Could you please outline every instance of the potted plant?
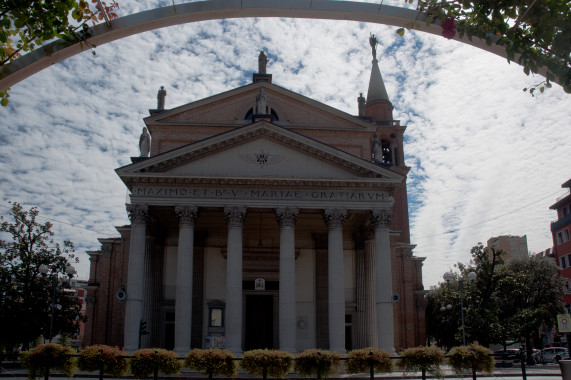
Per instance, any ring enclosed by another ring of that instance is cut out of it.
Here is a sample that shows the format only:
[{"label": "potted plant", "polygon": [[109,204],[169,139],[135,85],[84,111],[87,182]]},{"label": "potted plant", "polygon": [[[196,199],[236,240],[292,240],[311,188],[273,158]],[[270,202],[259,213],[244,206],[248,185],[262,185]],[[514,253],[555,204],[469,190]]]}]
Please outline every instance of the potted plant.
[{"label": "potted plant", "polygon": [[559,364],[561,371],[562,377],[564,380],[571,379],[571,360],[567,359],[563,359],[565,360],[559,360]]},{"label": "potted plant", "polygon": [[241,367],[249,373],[253,375],[262,377],[266,379],[268,375],[274,378],[282,378],[293,368],[293,357],[290,353],[281,351],[264,349],[258,349],[245,352],[241,362]]},{"label": "potted plant", "polygon": [[449,352],[448,358],[448,362],[456,374],[463,375],[464,370],[471,370],[473,379],[476,380],[476,372],[485,372],[489,374],[493,373],[494,363],[494,359],[491,355],[491,351],[483,346],[471,344],[472,345],[455,347]]},{"label": "potted plant", "polygon": [[213,348],[211,349],[192,349],[186,356],[184,364],[186,367],[197,370],[208,376],[209,379],[216,375],[220,375],[228,377],[232,377],[237,373],[234,361],[234,356],[229,350]]},{"label": "potted plant", "polygon": [[362,373],[372,371],[378,373],[390,373],[393,369],[393,363],[390,357],[390,353],[379,348],[370,347],[370,348],[357,349],[349,352],[347,358],[345,365],[346,371],[353,374]]},{"label": "potted plant", "polygon": [[340,367],[340,357],[338,353],[333,351],[326,351],[318,349],[308,349],[297,355],[295,359],[295,371],[300,374],[307,377],[315,376],[319,379],[325,379],[332,373],[338,372]]},{"label": "potted plant", "polygon": [[146,349],[141,349],[133,353],[130,360],[130,373],[136,378],[140,379],[147,378],[156,371],[169,375],[176,375],[180,373],[182,366],[182,364],[177,354],[172,351],[156,348],[148,348]]},{"label": "potted plant", "polygon": [[435,346],[418,346],[420,347],[409,348],[400,352],[400,357],[397,364],[405,373],[421,371],[423,380],[425,380],[427,372],[436,377],[442,377],[441,365],[444,363],[444,352],[439,348]]},{"label": "potted plant", "polygon": [[73,377],[75,366],[75,360],[71,355],[75,352],[69,347],[54,343],[48,343],[39,345],[27,351],[22,352],[21,357],[21,361],[24,367],[28,368],[28,379],[36,379],[43,375],[48,379],[50,370],[56,370],[61,372],[68,377]]},{"label": "potted plant", "polygon": [[124,375],[129,369],[128,355],[124,352],[117,348],[105,345],[95,345],[84,348],[80,351],[77,363],[79,369],[83,371],[93,372],[94,371],[100,371],[100,375],[107,374],[113,377],[118,378]]}]

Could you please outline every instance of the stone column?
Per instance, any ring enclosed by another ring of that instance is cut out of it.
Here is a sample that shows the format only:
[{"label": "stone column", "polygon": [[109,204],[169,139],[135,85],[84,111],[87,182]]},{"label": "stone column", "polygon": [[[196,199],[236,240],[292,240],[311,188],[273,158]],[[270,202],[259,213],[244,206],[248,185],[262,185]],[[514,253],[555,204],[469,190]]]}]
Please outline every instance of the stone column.
[{"label": "stone column", "polygon": [[345,353],[345,308],[344,285],[343,244],[342,228],[346,215],[346,211],[337,209],[326,209],[324,215],[324,219],[328,227],[328,308],[329,338],[330,350]]},{"label": "stone column", "polygon": [[376,295],[377,317],[378,339],[378,346],[394,354],[394,329],[392,278],[389,228],[392,217],[392,210],[385,209],[381,210],[374,210],[371,219],[375,233],[375,255],[376,277]]},{"label": "stone column", "polygon": [[366,347],[378,347],[377,315],[375,293],[375,275],[376,271],[375,256],[375,241],[371,239],[364,242],[364,293],[364,314],[366,335],[365,337]]},{"label": "stone column", "polygon": [[142,319],[146,324],[146,328],[147,334],[141,336],[141,348],[147,348],[152,346],[152,335],[159,333],[153,330],[153,321],[152,321],[154,306],[154,274],[155,274],[153,262],[155,250],[154,238],[148,236],[146,240],[145,259],[145,278],[144,291],[143,314]]},{"label": "stone column", "polygon": [[296,309],[295,268],[295,226],[298,214],[298,209],[290,208],[278,208],[276,211],[276,218],[280,226],[280,253],[279,294],[279,342],[280,350],[290,352],[296,352]]},{"label": "stone column", "polygon": [[176,207],[175,211],[179,219],[179,234],[177,260],[177,271],[175,301],[175,346],[174,350],[178,355],[183,356],[191,349],[192,300],[193,296],[192,286],[193,284],[193,257],[194,235],[194,226],[197,216],[197,207]]},{"label": "stone column", "polygon": [[225,207],[224,211],[228,228],[226,284],[225,334],[226,343],[226,348],[232,352],[238,354],[242,352],[242,261],[242,230],[246,215],[246,209],[243,205],[233,207]]},{"label": "stone column", "polygon": [[390,144],[391,160],[391,164],[394,166],[398,166],[398,164],[396,161],[396,156],[395,152],[397,147],[396,144],[392,143]]},{"label": "stone column", "polygon": [[356,322],[355,327],[353,331],[354,341],[353,347],[357,349],[368,347],[366,338],[367,332],[366,328],[365,295],[365,288],[364,273],[365,269],[364,250],[361,246],[355,250],[355,267],[356,289],[356,314],[355,312]]},{"label": "stone column", "polygon": [[124,341],[123,349],[128,352],[132,352],[138,349],[139,331],[139,327],[143,312],[143,308],[144,270],[146,234],[146,221],[148,214],[148,205],[127,205],[127,209],[131,223],[131,230],[129,256],[127,287],[127,297],[125,313],[125,318]]}]

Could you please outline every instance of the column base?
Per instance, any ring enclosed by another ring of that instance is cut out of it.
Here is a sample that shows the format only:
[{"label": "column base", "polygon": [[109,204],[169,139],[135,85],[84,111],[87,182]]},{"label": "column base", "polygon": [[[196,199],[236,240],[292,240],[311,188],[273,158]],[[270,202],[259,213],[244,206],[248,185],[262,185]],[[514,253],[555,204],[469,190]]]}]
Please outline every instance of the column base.
[{"label": "column base", "polygon": [[328,350],[333,351],[334,351],[339,353],[343,355],[346,354],[347,350],[343,347],[344,348],[333,348],[333,347]]},{"label": "column base", "polygon": [[125,345],[127,346],[123,346],[122,350],[127,352],[132,353],[138,350],[139,349],[138,346],[133,346]]},{"label": "column base", "polygon": [[237,357],[242,357],[243,355],[243,351],[240,349],[227,348],[228,352],[229,351]]},{"label": "column base", "polygon": [[394,347],[378,347],[388,352],[393,356],[396,355],[396,351]]},{"label": "column base", "polygon": [[186,348],[175,347],[173,350],[176,354],[182,357],[185,357],[188,352],[191,351],[190,347]]}]

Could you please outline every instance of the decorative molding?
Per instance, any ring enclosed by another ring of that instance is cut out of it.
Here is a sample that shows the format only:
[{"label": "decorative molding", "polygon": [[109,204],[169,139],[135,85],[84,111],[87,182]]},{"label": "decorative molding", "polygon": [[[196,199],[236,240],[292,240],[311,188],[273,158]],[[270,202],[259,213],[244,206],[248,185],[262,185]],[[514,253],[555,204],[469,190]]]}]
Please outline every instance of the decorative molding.
[{"label": "decorative molding", "polygon": [[299,212],[298,208],[277,208],[276,211],[276,219],[280,227],[288,227],[293,228],[296,224]]},{"label": "decorative molding", "polygon": [[242,227],[246,217],[246,206],[228,206],[224,207],[224,211],[226,220],[228,227]]},{"label": "decorative molding", "polygon": [[335,229],[342,228],[347,216],[347,210],[341,209],[325,209],[323,216],[325,222],[330,230]]},{"label": "decorative molding", "polygon": [[371,216],[371,222],[375,228],[387,228],[391,225],[393,215],[393,211],[389,209],[382,209],[378,210],[373,210]]},{"label": "decorative molding", "polygon": [[253,163],[261,168],[281,162],[285,157],[282,155],[274,155],[266,153],[262,149],[259,153],[251,154],[239,154],[241,160],[248,163]]},{"label": "decorative molding", "polygon": [[267,128],[257,128],[252,130],[225,140],[215,142],[210,145],[176,156],[141,169],[138,173],[163,173],[169,170],[185,164],[190,163],[249,142],[264,138],[282,145],[291,149],[324,161],[333,166],[340,168],[360,177],[371,178],[382,178],[381,175],[356,163],[351,162],[303,142],[295,140],[288,136],[283,135]]},{"label": "decorative molding", "polygon": [[298,187],[308,189],[306,188],[322,189],[326,187],[334,187],[338,189],[359,189],[371,191],[381,191],[387,194],[384,198],[390,198],[389,193],[397,186],[394,183],[380,182],[368,178],[358,179],[341,179],[337,180],[325,179],[297,178],[278,178],[256,177],[241,178],[237,177],[191,177],[183,175],[168,175],[162,176],[154,174],[147,176],[136,174],[121,175],[123,180],[130,189],[147,186],[167,186],[170,188],[176,188],[190,185],[199,188],[205,188],[213,186],[226,186],[247,187],[262,186],[278,190],[284,188]]},{"label": "decorative molding", "polygon": [[126,207],[127,208],[128,216],[132,224],[145,224],[148,217],[148,205],[144,204],[138,204],[134,205],[129,203]]},{"label": "decorative molding", "polygon": [[113,251],[113,244],[109,242],[105,242],[101,244],[101,249],[100,251],[102,256],[105,257],[109,257],[112,255]]},{"label": "decorative molding", "polygon": [[193,226],[196,221],[197,221],[198,217],[198,208],[195,206],[175,206],[175,212],[178,216],[180,225]]}]

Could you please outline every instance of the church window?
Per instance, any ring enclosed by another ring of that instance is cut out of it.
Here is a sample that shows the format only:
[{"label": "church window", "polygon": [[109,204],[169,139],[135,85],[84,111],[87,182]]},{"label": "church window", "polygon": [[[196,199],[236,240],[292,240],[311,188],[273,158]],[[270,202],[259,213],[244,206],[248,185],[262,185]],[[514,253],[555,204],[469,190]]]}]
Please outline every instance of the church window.
[{"label": "church window", "polygon": [[557,244],[559,245],[564,243],[570,240],[569,228],[564,230],[557,233]]},{"label": "church window", "polygon": [[390,142],[385,140],[381,140],[382,148],[382,164],[389,165],[393,164],[392,163],[392,158],[390,146]]},{"label": "church window", "polygon": [[[249,109],[244,118],[246,120],[252,120],[254,113],[254,109],[252,108],[250,109]],[[275,110],[274,109],[270,109],[270,114],[272,118],[272,121],[279,121],[279,117]]]}]

